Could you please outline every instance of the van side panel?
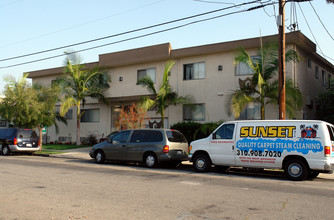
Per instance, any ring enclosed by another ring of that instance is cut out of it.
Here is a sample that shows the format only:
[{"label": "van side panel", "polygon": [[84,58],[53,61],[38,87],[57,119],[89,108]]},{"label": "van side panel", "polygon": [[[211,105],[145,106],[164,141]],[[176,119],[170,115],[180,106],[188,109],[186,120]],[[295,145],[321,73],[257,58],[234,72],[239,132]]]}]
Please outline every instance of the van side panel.
[{"label": "van side panel", "polygon": [[314,121],[279,121],[275,123],[264,121],[263,122],[259,121],[258,123],[250,122],[243,122],[238,124],[237,132],[236,153],[236,163],[242,166],[251,167],[276,168],[282,168],[283,164],[284,158],[288,156],[292,156],[304,158],[307,162],[310,169],[319,170],[324,170],[328,159],[324,157],[324,147],[328,139],[327,134],[325,131],[326,124]]}]

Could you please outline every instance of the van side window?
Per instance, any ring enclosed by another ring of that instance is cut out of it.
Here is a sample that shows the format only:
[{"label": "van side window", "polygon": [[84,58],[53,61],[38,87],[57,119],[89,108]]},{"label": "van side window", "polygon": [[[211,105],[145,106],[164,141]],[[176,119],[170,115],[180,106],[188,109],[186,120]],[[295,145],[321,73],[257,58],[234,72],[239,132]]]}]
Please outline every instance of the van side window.
[{"label": "van side window", "polygon": [[141,131],[143,130],[137,130],[139,131],[134,131],[131,138],[130,142],[161,142],[163,139],[162,133],[159,131],[153,131],[147,130]]},{"label": "van side window", "polygon": [[334,133],[333,135],[334,131],[334,128],[328,125],[327,126],[330,136],[331,141],[334,141]]},{"label": "van side window", "polygon": [[121,132],[117,134],[112,138],[112,142],[115,144],[124,143],[126,143],[129,135],[130,131],[123,131],[125,132]]},{"label": "van side window", "polygon": [[233,134],[235,125],[233,124],[225,124],[217,130],[215,134],[215,139],[233,139]]}]

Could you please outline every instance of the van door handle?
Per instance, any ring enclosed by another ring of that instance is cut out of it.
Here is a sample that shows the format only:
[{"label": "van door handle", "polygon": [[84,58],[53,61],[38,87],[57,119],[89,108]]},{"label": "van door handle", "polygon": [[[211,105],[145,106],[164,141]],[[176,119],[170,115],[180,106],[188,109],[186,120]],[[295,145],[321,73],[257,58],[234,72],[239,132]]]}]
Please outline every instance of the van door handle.
[{"label": "van door handle", "polygon": [[234,145],[232,145],[232,150],[234,150]]},{"label": "van door handle", "polygon": [[126,145],[122,145],[123,148],[127,146]]}]

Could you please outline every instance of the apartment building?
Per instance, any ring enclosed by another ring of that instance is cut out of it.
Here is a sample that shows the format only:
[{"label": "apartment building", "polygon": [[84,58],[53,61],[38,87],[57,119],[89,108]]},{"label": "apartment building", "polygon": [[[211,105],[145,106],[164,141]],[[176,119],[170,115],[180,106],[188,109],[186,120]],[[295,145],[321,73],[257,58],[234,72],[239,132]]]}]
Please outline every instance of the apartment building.
[{"label": "apartment building", "polygon": [[[227,108],[226,97],[241,86],[248,83],[253,73],[243,64],[234,65],[234,59],[238,54],[238,48],[242,47],[247,50],[249,54],[254,55],[260,46],[260,37],[235,41],[198,46],[173,50],[169,43],[99,55],[99,61],[85,64],[89,66],[100,66],[107,70],[112,80],[110,87],[104,94],[108,99],[108,104],[101,103],[96,100],[89,100],[84,107],[85,115],[81,120],[81,138],[93,134],[99,138],[106,135],[116,129],[115,124],[121,106],[127,106],[139,101],[142,96],[150,95],[147,89],[136,84],[140,77],[149,76],[153,79],[157,89],[162,79],[165,64],[169,60],[174,60],[175,64],[170,72],[170,83],[173,89],[180,96],[192,96],[193,108],[188,105],[172,106],[166,109],[164,121],[166,127],[178,122],[189,120],[201,122],[213,122],[221,120],[234,120],[234,114],[228,114]],[[315,115],[317,95],[321,92],[326,91],[329,85],[329,81],[334,73],[334,65],[316,53],[316,45],[298,30],[297,32],[286,33],[286,47],[295,49],[301,58],[299,63],[286,63],[286,77],[293,79],[299,86],[304,98],[304,107],[296,119],[313,119]],[[57,135],[54,127],[47,128],[48,141],[76,141],[76,124],[75,109],[71,109],[67,114],[68,125],[59,124],[60,130]],[[63,67],[30,72],[29,77],[36,83],[48,85],[62,73]],[[260,119],[259,105],[253,104],[248,106],[241,115],[240,119]],[[155,111],[148,111],[146,125],[150,127],[159,127],[160,116],[155,114]],[[266,106],[266,119],[278,119],[278,106]],[[261,37],[263,43],[279,41],[277,35]]]}]

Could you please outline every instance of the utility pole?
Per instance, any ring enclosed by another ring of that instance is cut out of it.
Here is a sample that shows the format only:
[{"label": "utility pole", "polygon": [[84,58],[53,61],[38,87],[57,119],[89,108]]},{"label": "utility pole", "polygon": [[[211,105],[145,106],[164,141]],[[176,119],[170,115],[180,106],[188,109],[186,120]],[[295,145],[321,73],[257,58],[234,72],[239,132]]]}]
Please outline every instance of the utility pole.
[{"label": "utility pole", "polygon": [[279,0],[279,16],[277,21],[279,28],[279,55],[278,59],[279,69],[278,76],[279,74],[279,90],[278,94],[279,108],[279,119],[281,120],[285,120],[286,118],[286,114],[285,95],[286,97],[285,90],[285,8],[284,10],[286,1],[284,0]]}]

